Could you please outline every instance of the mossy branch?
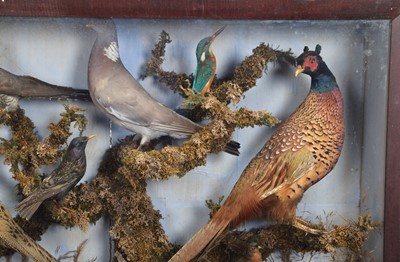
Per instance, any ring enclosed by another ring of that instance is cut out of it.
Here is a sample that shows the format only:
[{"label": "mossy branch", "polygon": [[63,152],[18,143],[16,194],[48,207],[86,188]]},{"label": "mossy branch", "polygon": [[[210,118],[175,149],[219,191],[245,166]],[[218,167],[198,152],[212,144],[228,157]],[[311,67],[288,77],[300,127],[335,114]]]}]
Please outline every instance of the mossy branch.
[{"label": "mossy branch", "polygon": [[65,105],[65,112],[61,113],[61,118],[59,122],[55,124],[49,124],[50,134],[47,138],[40,142],[34,130],[34,126],[31,120],[25,116],[24,110],[20,108],[13,112],[9,113],[3,118],[4,124],[11,128],[12,138],[8,140],[1,138],[0,151],[5,157],[5,163],[11,166],[11,171],[18,182],[22,192],[25,195],[29,194],[37,185],[41,180],[41,174],[36,170],[42,166],[56,163],[62,155],[61,146],[65,145],[68,138],[72,133],[70,129],[71,122],[76,122],[82,132],[86,126],[87,121],[83,114],[79,114],[82,110],[75,106],[70,107]]},{"label": "mossy branch", "polygon": [[179,92],[184,97],[184,92],[180,88],[180,86],[186,86],[188,79],[193,80],[193,75],[189,76],[185,74],[178,74],[174,71],[168,72],[164,71],[161,66],[164,61],[165,51],[166,45],[172,41],[168,33],[163,30],[160,34],[159,41],[155,45],[154,49],[152,51],[152,58],[146,64],[145,73],[140,77],[143,79],[150,76],[157,76],[160,82],[168,86],[175,92]]},{"label": "mossy branch", "polygon": [[242,107],[237,111],[232,111],[225,105],[212,96],[194,95],[187,100],[187,103],[192,104],[201,103],[201,107],[205,110],[208,116],[214,120],[201,130],[193,135],[179,147],[168,146],[161,149],[145,152],[136,150],[129,146],[122,147],[119,156],[122,165],[120,169],[128,181],[134,180],[138,177],[159,180],[166,179],[173,175],[183,176],[189,171],[196,167],[206,163],[206,158],[208,154],[222,151],[230,139],[233,132],[236,127],[242,128],[246,126],[263,125],[273,126],[280,121],[267,111],[254,112]]},{"label": "mossy branch", "polygon": [[35,161],[31,161],[36,159],[34,152],[35,150],[33,146],[38,144],[38,140],[33,130],[35,127],[33,123],[29,118],[25,116],[24,111],[20,107],[15,111],[3,114],[1,119],[4,125],[9,126],[11,131],[11,139],[9,140],[0,137],[0,152],[5,158],[4,163],[11,166],[10,171],[18,177],[20,174],[20,167],[26,175],[34,177],[35,176],[36,168],[40,165]]},{"label": "mossy branch", "polygon": [[[285,51],[275,49],[268,45],[262,43],[253,50],[253,54],[245,58],[244,60],[235,70],[233,79],[221,83],[216,77],[213,82],[211,88],[211,95],[215,96],[220,101],[226,104],[232,103],[238,103],[245,92],[256,85],[257,79],[261,78],[268,62],[276,62],[279,58],[290,64],[295,65],[295,59],[292,54],[291,50]],[[158,42],[152,52],[152,58],[146,65],[146,69],[143,78],[149,76],[157,76],[160,82],[166,84],[169,88],[175,92],[179,92],[183,97],[187,97],[187,92],[183,91],[182,88],[189,88],[193,80],[193,75],[179,74],[173,71],[167,72],[162,69],[162,63],[164,62],[165,50],[166,45],[172,41],[168,33],[162,31]]]},{"label": "mossy branch", "polygon": [[[117,145],[107,151],[100,165],[97,176],[92,182],[75,187],[64,199],[63,203],[64,207],[68,207],[68,214],[64,213],[60,216],[58,222],[64,225],[72,226],[77,225],[84,229],[87,227],[89,222],[96,222],[102,215],[110,216],[112,220],[112,224],[110,233],[116,245],[116,252],[122,257],[128,261],[166,261],[166,257],[171,256],[171,246],[160,223],[161,216],[159,211],[155,210],[150,198],[146,193],[146,184],[145,179],[137,178],[129,183],[124,177],[119,168],[120,164],[118,160],[122,145]],[[76,218],[84,219],[77,223]]]},{"label": "mossy branch", "polygon": [[237,103],[245,92],[255,86],[257,79],[261,78],[268,62],[275,62],[279,59],[283,59],[294,66],[295,60],[292,55],[291,50],[285,51],[274,49],[270,46],[262,43],[253,50],[253,54],[245,58],[241,64],[235,68],[233,79],[225,82],[213,89],[212,88],[211,94],[215,96],[220,101],[227,104],[232,102]]},{"label": "mossy branch", "polygon": [[[65,106],[65,112],[61,114],[61,119],[58,123],[49,125],[51,133],[49,137],[40,142],[34,130],[35,127],[33,123],[25,114],[23,109],[19,108],[16,111],[2,114],[1,121],[6,125],[10,127],[12,136],[10,140],[1,138],[0,147],[0,153],[4,155],[5,159],[5,163],[11,166],[10,170],[14,177],[19,183],[20,192],[25,195],[29,194],[42,180],[42,175],[37,169],[48,164],[54,164],[62,154],[60,147],[65,144],[67,139],[71,133],[69,130],[71,123],[78,121],[80,128],[84,129],[86,124],[85,118],[82,114],[78,114],[81,110],[76,107]],[[38,212],[40,216],[35,215],[30,221],[26,221],[18,217],[15,220],[33,239],[40,239],[40,235],[44,233],[47,228],[53,221],[48,212],[44,211],[44,207],[41,207]],[[41,155],[42,150],[49,151]]]},{"label": "mossy branch", "polygon": [[168,33],[163,30],[160,34],[159,40],[155,45],[154,49],[152,51],[152,57],[146,64],[145,72],[144,73],[141,77],[143,79],[149,76],[152,76],[160,73],[161,72],[160,67],[164,61],[165,51],[166,46],[167,44],[172,42]]},{"label": "mossy branch", "polygon": [[53,164],[61,157],[63,153],[60,149],[61,146],[65,144],[67,140],[71,135],[70,127],[72,123],[75,123],[73,127],[78,128],[81,136],[86,127],[88,122],[85,116],[79,113],[86,111],[76,106],[72,106],[64,105],[65,110],[66,111],[60,114],[61,118],[57,124],[51,123],[47,126],[50,131],[50,135],[37,145],[36,154],[41,164],[42,165],[46,165]]},{"label": "mossy branch", "polygon": [[248,57],[236,68],[233,80],[227,81],[216,87],[211,93],[204,96],[200,94],[194,95],[184,87],[190,85],[189,81],[177,81],[177,77],[183,80],[187,77],[173,72],[166,72],[161,68],[164,58],[166,44],[172,42],[169,36],[164,30],[160,35],[159,41],[152,52],[153,56],[147,65],[146,76],[157,75],[162,83],[166,83],[172,90],[177,91],[176,87],[180,86],[179,90],[182,95],[187,98],[182,105],[192,110],[191,117],[198,120],[208,116],[212,121],[209,125],[193,136],[179,148],[168,147],[156,152],[139,152],[125,148],[121,154],[122,162],[128,167],[121,167],[129,181],[129,171],[142,177],[157,179],[165,179],[172,175],[181,176],[197,166],[205,164],[205,160],[208,153],[221,151],[229,140],[235,128],[242,128],[247,126],[264,125],[273,126],[280,121],[267,111],[254,112],[245,108],[241,108],[237,111],[232,111],[225,105],[231,102],[237,103],[245,92],[256,84],[256,80],[262,76],[266,64],[271,61],[276,61],[279,57],[294,61],[290,51],[285,52],[273,49],[265,44],[261,44],[253,50],[253,55]]},{"label": "mossy branch", "polygon": [[[208,250],[198,261],[209,261],[213,262],[220,261],[241,261],[240,259],[248,259],[249,251],[253,247],[252,244],[256,243],[258,251],[262,254],[263,261],[269,257],[272,253],[285,250],[292,251],[302,254],[310,252],[330,253],[333,254],[340,248],[345,248],[349,250],[358,257],[362,258],[362,247],[371,230],[379,230],[380,225],[373,223],[369,215],[360,215],[357,222],[349,222],[345,225],[338,225],[332,226],[332,229],[321,235],[313,235],[288,225],[275,225],[265,228],[261,228],[248,231],[232,231],[224,234],[213,247]],[[312,225],[311,226],[317,228],[323,226],[322,224]],[[251,260],[242,260],[246,262]]]}]

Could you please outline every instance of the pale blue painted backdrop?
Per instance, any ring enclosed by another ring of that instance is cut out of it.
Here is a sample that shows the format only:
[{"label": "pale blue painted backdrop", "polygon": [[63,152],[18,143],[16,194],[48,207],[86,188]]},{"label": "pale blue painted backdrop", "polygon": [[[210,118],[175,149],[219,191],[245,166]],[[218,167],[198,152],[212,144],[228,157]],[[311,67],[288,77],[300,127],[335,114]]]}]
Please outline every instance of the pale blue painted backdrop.
[{"label": "pale blue painted backdrop", "polygon": [[[214,32],[224,25],[228,25],[212,46],[217,59],[217,74],[222,77],[231,75],[234,69],[261,41],[286,50],[290,48],[297,55],[301,53],[305,44],[313,50],[316,44],[322,45],[322,56],[335,75],[344,95],[346,114],[346,140],[344,150],[335,170],[322,181],[308,190],[298,208],[298,215],[314,220],[318,216],[325,217],[326,213],[334,212],[333,222],[345,224],[347,219],[356,220],[360,212],[370,212],[376,221],[383,221],[383,208],[387,83],[387,66],[389,21],[299,22],[283,21],[165,20],[116,20],[122,61],[135,78],[140,76],[161,31],[166,30],[174,41],[167,46],[164,69],[191,74],[195,68],[195,49],[198,41]],[[16,74],[30,75],[54,84],[87,88],[87,63],[94,39],[91,31],[83,26],[87,20],[39,18],[0,18],[0,67]],[[162,224],[171,241],[181,243],[187,241],[208,219],[208,210],[205,206],[205,199],[216,199],[222,195],[227,196],[243,170],[271,134],[272,129],[265,127],[255,127],[236,131],[233,138],[242,144],[240,157],[234,157],[224,153],[210,156],[206,166],[198,167],[182,178],[173,177],[167,181],[158,182],[148,181],[148,192],[163,216]],[[257,86],[249,91],[237,107],[244,106],[254,110],[269,110],[284,120],[301,103],[308,91],[310,79],[307,75],[294,78],[292,68],[285,77],[276,75],[274,64],[269,64],[267,73],[257,82]],[[75,248],[83,239],[90,239],[81,259],[87,259],[97,257],[98,261],[109,261],[108,221],[101,219],[85,233],[77,229],[66,229],[57,225],[51,226],[40,243],[52,254],[58,255]],[[96,133],[98,138],[91,140],[86,150],[88,157],[88,169],[82,181],[90,181],[96,173],[102,153],[109,147],[109,123],[90,103],[76,103],[85,109],[90,122],[85,134]],[[46,127],[48,123],[56,121],[63,107],[61,102],[23,101],[21,105],[34,122],[41,137],[48,135]],[[17,203],[15,183],[8,172],[9,166],[0,167],[0,198],[12,212]],[[177,108],[182,100],[155,80],[149,78],[140,82],[152,95],[171,108]],[[378,260],[382,260],[382,236],[376,233],[371,235],[367,247],[368,251],[374,250],[374,255]],[[113,130],[114,141],[130,133],[114,125]],[[9,130],[3,127],[0,131],[2,137],[9,138]],[[315,261],[328,259],[329,255],[314,256]],[[48,174],[54,167],[47,167],[42,171]],[[57,246],[61,246],[59,253],[55,253]],[[16,254],[12,260],[20,261]],[[365,201],[360,201],[365,193]]]}]

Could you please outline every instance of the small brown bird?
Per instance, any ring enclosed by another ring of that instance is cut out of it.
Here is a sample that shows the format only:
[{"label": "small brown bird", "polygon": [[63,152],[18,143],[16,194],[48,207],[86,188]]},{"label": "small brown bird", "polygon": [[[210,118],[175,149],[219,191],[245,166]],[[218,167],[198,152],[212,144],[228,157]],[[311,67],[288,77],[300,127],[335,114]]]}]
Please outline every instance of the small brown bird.
[{"label": "small brown bird", "polygon": [[310,228],[299,218],[295,216],[297,206],[305,191],[328,174],[334,167],[340,155],[344,141],[344,116],[342,96],[334,76],[320,56],[321,47],[317,45],[315,51],[309,51],[308,47],[304,47],[304,51],[297,59],[298,67],[296,71],[296,76],[301,73],[309,74],[312,80],[310,92],[303,102],[297,109],[275,132],[256,156],[246,168],[223,205],[206,225],[169,260],[182,262],[190,261],[200,254],[223,232],[229,228],[233,228],[250,219],[261,218],[295,226],[311,233],[318,232]]},{"label": "small brown bird", "polygon": [[49,198],[60,194],[64,194],[73,188],[80,180],[84,176],[86,169],[86,158],[85,149],[88,141],[96,135],[91,135],[87,137],[77,137],[72,140],[65,153],[62,161],[58,167],[52,171],[50,175],[44,179],[40,186],[38,187],[22,201],[18,205],[16,209],[21,217],[29,220],[39,207],[43,201]]},{"label": "small brown bird", "polygon": [[57,260],[52,256],[43,248],[25,233],[19,225],[15,223],[6,207],[0,201],[0,244],[13,249],[37,262],[54,262]]}]

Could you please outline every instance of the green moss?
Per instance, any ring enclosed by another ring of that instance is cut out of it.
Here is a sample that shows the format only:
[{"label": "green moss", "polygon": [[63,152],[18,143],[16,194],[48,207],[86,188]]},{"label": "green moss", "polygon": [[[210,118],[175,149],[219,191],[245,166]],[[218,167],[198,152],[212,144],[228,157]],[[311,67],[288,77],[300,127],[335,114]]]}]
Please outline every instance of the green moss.
[{"label": "green moss", "polygon": [[[273,252],[282,251],[296,252],[300,255],[311,252],[331,253],[334,256],[339,249],[345,248],[351,251],[348,256],[357,257],[362,257],[362,247],[371,230],[377,230],[380,226],[371,222],[370,215],[361,215],[358,222],[350,222],[346,225],[340,226],[333,226],[332,229],[321,235],[312,235],[288,225],[274,225],[267,228],[257,229],[249,231],[233,231],[225,234],[221,238],[202,258],[205,261],[237,261],[241,258],[243,259],[247,252],[251,247],[250,243],[257,243],[262,256],[263,260],[267,259]],[[313,227],[317,228],[321,225],[312,225]]]},{"label": "green moss", "polygon": [[[84,128],[84,116],[76,113],[82,111],[78,108],[65,106],[65,112],[61,114],[61,118],[59,122],[54,124],[50,124],[49,128],[51,132],[50,136],[39,142],[37,135],[34,131],[35,126],[31,120],[25,116],[24,110],[19,108],[15,111],[2,116],[2,123],[10,127],[12,138],[9,140],[2,138],[0,140],[0,152],[5,158],[4,162],[9,165],[14,178],[19,182],[19,188],[21,193],[25,195],[29,194],[42,181],[42,174],[37,170],[44,165],[54,164],[62,154],[60,147],[65,144],[67,139],[70,135],[70,124],[78,119],[82,128]],[[42,206],[29,222],[18,218],[15,220],[32,238],[39,239],[41,234],[43,234],[48,227],[53,221],[49,213],[46,208]],[[7,253],[0,253],[2,255]]]}]

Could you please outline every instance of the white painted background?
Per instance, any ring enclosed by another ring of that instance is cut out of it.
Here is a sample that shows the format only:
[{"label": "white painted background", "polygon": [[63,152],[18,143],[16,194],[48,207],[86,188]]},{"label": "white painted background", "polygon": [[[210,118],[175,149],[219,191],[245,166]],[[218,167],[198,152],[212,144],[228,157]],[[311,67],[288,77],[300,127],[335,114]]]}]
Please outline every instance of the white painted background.
[{"label": "white painted background", "polygon": [[[360,212],[368,210],[376,221],[383,221],[384,169],[386,121],[388,36],[389,32],[389,21],[298,22],[286,21],[279,22],[257,21],[189,20],[116,20],[122,61],[135,78],[139,77],[162,30],[166,30],[174,41],[167,46],[164,69],[191,74],[195,68],[195,49],[198,41],[214,32],[224,25],[228,25],[212,45],[217,58],[217,74],[221,77],[231,75],[234,69],[261,41],[286,50],[290,48],[298,56],[306,44],[312,51],[317,43],[322,46],[322,56],[336,77],[344,96],[346,112],[346,141],[342,155],[334,171],[323,180],[307,191],[298,208],[298,214],[311,220],[333,211],[335,223],[346,223],[347,218],[356,220]],[[87,88],[87,64],[94,37],[93,33],[83,26],[87,20],[39,18],[0,18],[0,67],[16,74],[30,75],[54,84]],[[185,243],[208,219],[208,210],[205,206],[205,199],[217,199],[222,195],[227,196],[243,170],[273,132],[269,127],[255,127],[236,131],[233,138],[242,144],[240,157],[234,157],[224,153],[210,156],[206,166],[198,167],[181,179],[175,177],[163,182],[148,181],[148,192],[163,216],[162,224],[171,242]],[[254,110],[269,110],[281,119],[285,119],[301,102],[309,91],[310,78],[304,75],[294,79],[292,68],[284,77],[274,74],[274,64],[268,64],[269,70],[238,106],[245,106]],[[109,261],[108,221],[101,219],[85,233],[77,229],[66,229],[57,225],[51,226],[40,243],[51,253],[57,256],[73,249],[85,239],[89,239],[81,260],[97,257],[98,261]],[[90,181],[96,173],[102,153],[109,147],[108,122],[90,103],[77,103],[86,110],[86,114],[90,122],[85,134],[97,133],[97,137],[89,142],[87,149],[88,169],[82,181]],[[47,124],[58,120],[63,108],[61,102],[33,101],[22,101],[21,106],[35,123],[39,136],[44,137],[48,135]],[[0,200],[15,214],[14,208],[18,202],[15,184],[8,171],[9,167],[2,165],[0,169]],[[141,82],[148,91],[163,103],[172,108],[178,107],[182,99],[151,78]],[[377,233],[372,233],[366,249],[373,250],[378,261],[382,259],[382,236]],[[130,133],[114,125],[113,131],[114,141]],[[0,137],[10,138],[9,130],[3,126],[0,130]],[[315,261],[328,259],[329,255],[314,256]],[[54,167],[47,167],[42,171],[48,174]],[[363,193],[367,195],[365,203],[360,203]],[[19,256],[14,254],[13,261],[19,261]],[[57,246],[61,246],[59,253],[55,253]]]}]

